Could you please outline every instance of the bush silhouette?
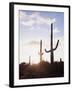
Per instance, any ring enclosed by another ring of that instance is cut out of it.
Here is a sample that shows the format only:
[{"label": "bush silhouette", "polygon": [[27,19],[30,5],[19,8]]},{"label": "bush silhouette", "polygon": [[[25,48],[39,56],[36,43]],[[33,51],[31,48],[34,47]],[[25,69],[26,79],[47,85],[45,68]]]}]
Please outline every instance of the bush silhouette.
[{"label": "bush silhouette", "polygon": [[30,79],[35,78],[47,78],[50,77],[48,78],[53,77],[63,77],[64,75],[64,62],[63,61],[57,62],[52,63],[52,64],[48,62],[44,61],[39,62],[41,63],[31,65],[26,63],[23,63],[19,64],[19,79],[28,79],[32,78]]}]

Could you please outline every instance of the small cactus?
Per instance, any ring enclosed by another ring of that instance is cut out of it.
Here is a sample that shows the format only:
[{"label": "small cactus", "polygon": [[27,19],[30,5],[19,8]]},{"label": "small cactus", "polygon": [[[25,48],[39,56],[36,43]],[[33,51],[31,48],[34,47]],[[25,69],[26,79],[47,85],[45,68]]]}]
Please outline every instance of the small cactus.
[{"label": "small cactus", "polygon": [[40,63],[42,60],[42,54],[43,56],[42,47],[42,40],[40,40],[40,53],[39,51],[40,59]]}]

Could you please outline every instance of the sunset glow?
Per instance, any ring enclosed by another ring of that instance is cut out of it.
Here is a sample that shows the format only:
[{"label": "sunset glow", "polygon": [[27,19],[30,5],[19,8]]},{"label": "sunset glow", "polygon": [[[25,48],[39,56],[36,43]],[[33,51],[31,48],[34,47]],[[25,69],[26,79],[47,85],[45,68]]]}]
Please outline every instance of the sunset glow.
[{"label": "sunset glow", "polygon": [[54,33],[53,31],[54,39],[53,46],[55,47],[57,40],[59,39],[60,42],[58,47],[56,51],[54,53],[54,60],[56,61],[60,61],[60,59],[61,57],[63,61],[64,59],[64,37],[63,33],[64,27],[63,28],[64,24],[64,21],[63,23],[64,18],[63,15],[65,15],[61,12],[42,12],[38,11],[40,12],[35,11],[37,12],[33,11],[21,11],[23,10],[19,11],[19,16],[20,20],[19,18],[20,22],[19,21],[20,29],[19,27],[20,35],[20,39],[19,37],[20,41],[19,39],[20,45],[19,44],[20,48],[19,46],[20,54],[20,59],[19,61],[20,63],[23,62],[29,63],[29,55],[31,58],[31,64],[35,64],[34,63],[36,64],[40,62],[40,54],[39,56],[40,48],[40,40],[42,40],[42,51],[43,53],[42,58],[45,62],[46,61],[50,62],[50,53],[46,53],[45,51],[45,47],[48,50],[50,50],[50,38],[51,24],[53,21],[54,25],[54,30],[53,28]]}]

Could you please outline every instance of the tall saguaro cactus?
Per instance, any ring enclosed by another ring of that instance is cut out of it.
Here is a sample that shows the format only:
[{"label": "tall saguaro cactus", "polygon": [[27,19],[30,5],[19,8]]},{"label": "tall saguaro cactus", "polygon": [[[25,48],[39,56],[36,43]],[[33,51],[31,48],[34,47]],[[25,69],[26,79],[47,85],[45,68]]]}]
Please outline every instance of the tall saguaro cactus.
[{"label": "tall saguaro cactus", "polygon": [[50,42],[51,49],[47,51],[45,48],[45,52],[48,53],[50,52],[50,55],[51,63],[55,62],[54,61],[54,52],[57,48],[59,43],[59,40],[58,40],[56,45],[54,49],[53,46],[53,23],[51,23],[51,44]]}]

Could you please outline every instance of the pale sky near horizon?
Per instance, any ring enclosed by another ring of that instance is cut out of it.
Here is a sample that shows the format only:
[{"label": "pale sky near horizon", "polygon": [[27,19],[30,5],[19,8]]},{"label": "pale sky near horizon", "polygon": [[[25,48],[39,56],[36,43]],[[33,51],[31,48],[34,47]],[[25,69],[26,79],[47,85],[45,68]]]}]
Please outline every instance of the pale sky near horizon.
[{"label": "pale sky near horizon", "polygon": [[23,62],[27,62],[28,64],[29,60],[29,56],[31,56],[31,62],[34,63],[38,63],[39,61],[39,57],[40,59],[39,54],[40,44],[40,40],[42,40],[43,47],[43,51],[44,55],[43,54],[43,59],[49,61],[50,63],[50,53],[46,53],[44,49],[47,48],[45,49],[50,50],[50,35],[51,27],[51,23],[55,23],[53,25],[53,30],[54,34],[53,32],[54,38],[54,46],[53,46],[54,48],[58,39],[60,40],[59,45],[57,49],[54,53],[54,59],[55,61],[59,61],[61,57],[63,61],[64,57],[64,13],[62,12],[52,12],[48,11],[50,12],[46,11],[30,11],[20,10],[19,13],[19,30],[20,36],[19,40],[20,46],[19,44],[20,48],[19,46],[20,53],[19,58],[20,63]]}]

